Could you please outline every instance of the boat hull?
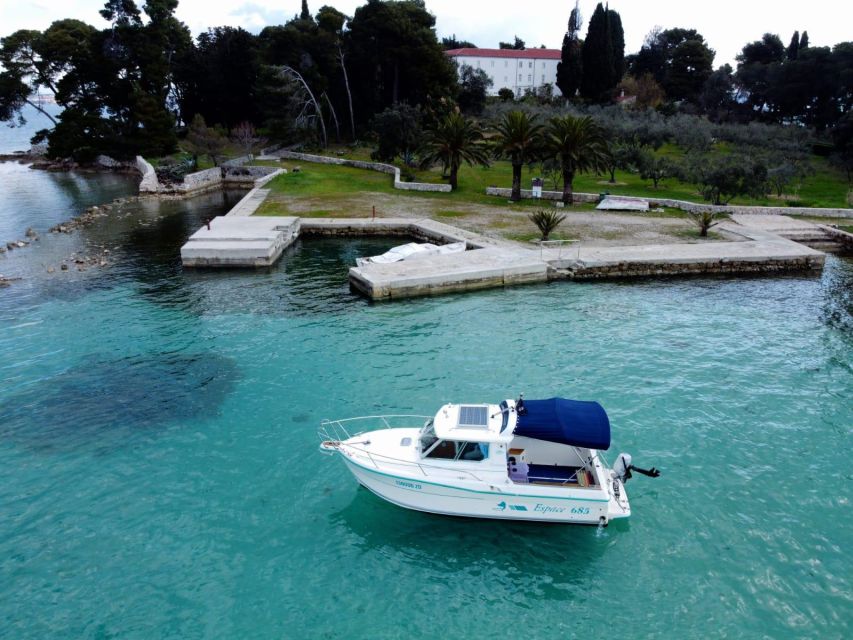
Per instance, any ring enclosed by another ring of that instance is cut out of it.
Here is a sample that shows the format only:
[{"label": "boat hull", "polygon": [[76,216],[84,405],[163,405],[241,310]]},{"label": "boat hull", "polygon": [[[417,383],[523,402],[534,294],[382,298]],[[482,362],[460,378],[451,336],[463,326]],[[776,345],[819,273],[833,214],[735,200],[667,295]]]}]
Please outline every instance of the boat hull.
[{"label": "boat hull", "polygon": [[592,525],[607,524],[611,519],[629,517],[630,513],[626,495],[622,504],[617,503],[603,491],[589,491],[589,497],[574,495],[555,495],[561,491],[530,485],[505,484],[500,486],[483,483],[463,483],[452,485],[428,479],[393,474],[386,471],[365,466],[342,454],[344,462],[357,481],[377,496],[397,506],[418,511],[442,515],[477,518]]}]

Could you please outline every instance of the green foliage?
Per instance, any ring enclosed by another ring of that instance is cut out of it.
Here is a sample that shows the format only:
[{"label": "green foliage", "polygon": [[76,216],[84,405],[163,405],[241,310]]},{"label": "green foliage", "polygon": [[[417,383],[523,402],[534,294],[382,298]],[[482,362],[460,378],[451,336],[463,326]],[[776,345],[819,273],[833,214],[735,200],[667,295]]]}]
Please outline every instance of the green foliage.
[{"label": "green foliage", "polygon": [[567,100],[575,97],[580,87],[583,73],[582,52],[582,45],[580,39],[580,32],[582,20],[577,0],[575,6],[571,12],[566,33],[563,40],[561,51],[561,60],[557,66],[556,83],[562,94]]},{"label": "green foliage", "polygon": [[474,69],[469,65],[462,65],[459,74],[459,93],[457,98],[460,109],[465,113],[473,115],[481,115],[486,103],[487,93],[493,82],[487,73],[481,69]]},{"label": "green foliage", "polygon": [[421,105],[426,103],[428,96],[441,97],[454,95],[456,91],[456,71],[452,62],[448,59],[435,35],[435,19],[419,0],[402,0],[393,2],[372,1],[357,8],[344,35],[344,43],[347,54],[350,85],[357,119],[367,122],[373,115],[398,102]]},{"label": "green foliage", "polygon": [[839,168],[845,171],[848,183],[853,185],[853,112],[848,112],[840,119],[831,132],[831,138],[834,144],[834,151],[830,157],[833,164]]},{"label": "green foliage", "polygon": [[463,162],[472,166],[476,164],[488,165],[488,151],[483,142],[483,134],[478,126],[458,113],[452,113],[427,131],[420,151],[422,167],[428,167],[440,162],[444,172],[449,172],[449,183],[454,191],[458,185],[458,171]]},{"label": "green foliage", "polygon": [[599,2],[589,22],[587,33],[582,48],[582,66],[583,72],[580,89],[581,95],[586,99],[597,102],[609,101],[611,90],[618,84],[618,79],[614,81],[614,55],[608,10]]},{"label": "green foliage", "polygon": [[766,195],[769,188],[767,167],[760,160],[740,155],[732,154],[722,158],[710,158],[698,156],[691,158],[687,175],[697,186],[704,199],[716,205],[726,204],[733,197],[743,195],[757,198]]},{"label": "green foliage", "polygon": [[550,235],[567,217],[553,209],[547,210],[540,210],[528,215],[529,219],[534,223],[540,232],[542,241],[548,241]]},{"label": "green foliage", "polygon": [[666,179],[680,175],[681,169],[679,165],[667,157],[658,155],[648,150],[644,150],[640,152],[638,159],[638,166],[640,177],[644,180],[651,180],[655,189]]},{"label": "green foliage", "polygon": [[378,137],[378,147],[370,157],[385,162],[391,162],[399,155],[407,157],[414,153],[419,146],[422,133],[422,117],[419,110],[406,104],[397,104],[386,109],[375,117],[372,123],[372,129]]},{"label": "green foliage", "polygon": [[521,40],[518,36],[514,36],[514,43],[499,42],[499,49],[510,50],[524,50],[526,47],[525,41]]},{"label": "green foliage", "polygon": [[3,116],[13,116],[22,103],[14,98],[16,92],[20,96],[22,81],[34,91],[44,88],[54,93],[57,104],[64,109],[60,122],[46,137],[50,156],[86,160],[103,153],[122,160],[137,155],[162,155],[175,149],[174,117],[169,108],[175,78],[172,74],[171,60],[190,43],[189,31],[172,17],[177,0],[149,0],[144,4],[145,20],[134,2],[127,0],[110,0],[101,14],[112,23],[109,29],[100,31],[77,20],[55,21],[45,32],[21,31],[3,39],[0,49],[0,61],[5,69],[2,91]]},{"label": "green foliage", "polygon": [[707,45],[702,35],[694,29],[683,29],[679,28],[663,30],[657,28],[648,34],[640,51],[629,58],[629,74],[638,79],[647,73],[651,74],[662,87],[670,99],[696,102],[704,84],[712,72],[714,53]]},{"label": "green foliage", "polygon": [[696,223],[701,237],[707,237],[709,229],[719,223],[719,218],[724,215],[724,212],[716,211],[706,211],[692,212],[687,212],[688,216]]},{"label": "green foliage", "polygon": [[610,174],[610,182],[615,184],[616,180],[615,174],[617,170],[630,171],[637,171],[640,164],[642,148],[635,139],[620,139],[610,138],[608,146],[609,153],[607,170]]},{"label": "green foliage", "polygon": [[498,91],[498,96],[501,101],[506,102],[514,101],[515,97],[515,94],[512,89],[504,87]]},{"label": "green foliage", "polygon": [[568,204],[573,203],[573,181],[576,174],[587,172],[602,172],[608,169],[609,154],[604,131],[589,116],[581,117],[566,115],[561,117],[555,117],[550,120],[546,129],[544,142],[545,152],[557,159],[561,168],[563,180],[563,203]]},{"label": "green foliage", "polygon": [[196,114],[188,130],[186,141],[186,147],[195,158],[201,155],[207,155],[215,166],[218,166],[223,157],[224,151],[228,144],[228,140],[223,128],[219,126],[209,128],[200,114]]},{"label": "green foliage", "polygon": [[823,47],[810,48],[799,45],[793,58],[787,53],[778,36],[766,33],[762,40],[747,44],[737,57],[738,65],[735,80],[746,99],[742,107],[745,118],[782,123],[793,123],[815,127],[819,132],[831,127],[853,107],[853,93],[850,79],[853,75],[853,42],[840,43],[833,48]]},{"label": "green foliage", "polygon": [[441,43],[443,50],[452,50],[464,48],[478,48],[475,44],[469,41],[457,39],[455,33],[450,37],[443,37]]},{"label": "green foliage", "polygon": [[496,157],[510,160],[513,170],[511,198],[515,202],[521,199],[521,174],[523,165],[532,163],[541,152],[542,140],[542,126],[536,122],[536,118],[522,111],[516,110],[508,113],[494,126],[493,150]]}]

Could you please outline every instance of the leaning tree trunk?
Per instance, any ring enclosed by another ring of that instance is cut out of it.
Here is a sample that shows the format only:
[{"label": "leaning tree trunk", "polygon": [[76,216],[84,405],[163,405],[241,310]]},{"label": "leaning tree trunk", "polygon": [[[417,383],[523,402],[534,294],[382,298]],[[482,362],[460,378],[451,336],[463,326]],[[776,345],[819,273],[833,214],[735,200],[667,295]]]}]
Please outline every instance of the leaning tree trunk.
[{"label": "leaning tree trunk", "polygon": [[338,50],[340,62],[343,73],[348,100],[350,116],[352,137],[353,143],[356,139],[356,136],[352,98],[349,84],[347,71],[345,66],[344,55],[341,47],[339,45]]},{"label": "leaning tree trunk", "polygon": [[300,73],[288,66],[283,66],[282,68],[286,74],[300,82],[308,95],[311,103],[313,106],[321,127],[324,148],[328,146],[328,141],[325,124],[321,108],[310,88]]},{"label": "leaning tree trunk", "polygon": [[334,107],[331,102],[326,92],[322,95],[325,97],[331,113],[335,127],[336,133],[336,142],[339,143],[341,142],[340,133],[340,129],[339,124]]},{"label": "leaning tree trunk", "polygon": [[55,126],[58,124],[56,119],[50,114],[42,108],[32,101],[28,99],[25,99],[25,102],[35,109],[43,115],[47,117],[53,124]]},{"label": "leaning tree trunk", "polygon": [[513,173],[512,180],[511,200],[516,202],[521,200],[521,188],[522,168],[522,164],[513,164],[512,169]]},{"label": "leaning tree trunk", "polygon": [[573,171],[563,170],[563,191],[562,202],[567,205],[573,205],[573,183],[574,173]]}]

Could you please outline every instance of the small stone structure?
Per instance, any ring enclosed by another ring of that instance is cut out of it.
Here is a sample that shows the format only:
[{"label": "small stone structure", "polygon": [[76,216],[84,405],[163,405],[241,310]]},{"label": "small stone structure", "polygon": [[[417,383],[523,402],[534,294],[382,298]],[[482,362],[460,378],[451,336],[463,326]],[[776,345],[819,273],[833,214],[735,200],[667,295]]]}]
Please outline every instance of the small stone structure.
[{"label": "small stone structure", "polygon": [[388,174],[394,177],[393,185],[395,189],[425,192],[448,192],[452,190],[450,184],[442,184],[407,182],[401,181],[399,168],[388,164],[355,160],[287,151],[278,151],[274,154],[281,159],[297,160],[322,164],[345,166],[376,171]]},{"label": "small stone structure", "polygon": [[181,183],[172,185],[163,185],[158,180],[153,166],[140,156],[136,157],[136,165],[143,177],[139,187],[140,194],[151,194],[182,197],[194,196],[211,190],[223,188],[251,189],[266,182],[285,171],[274,167],[258,166],[244,166],[244,162],[248,161],[248,157],[239,158],[219,166],[185,175]]},{"label": "small stone structure", "polygon": [[139,186],[140,193],[155,193],[159,191],[160,185],[154,167],[141,156],[136,156],[135,160],[136,166],[142,175],[142,179]]}]

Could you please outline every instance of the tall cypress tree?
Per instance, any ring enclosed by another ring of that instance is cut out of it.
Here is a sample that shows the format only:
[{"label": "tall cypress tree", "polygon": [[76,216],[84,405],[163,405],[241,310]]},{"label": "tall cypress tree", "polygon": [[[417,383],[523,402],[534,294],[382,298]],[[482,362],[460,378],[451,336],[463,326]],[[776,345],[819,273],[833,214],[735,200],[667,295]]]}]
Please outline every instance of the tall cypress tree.
[{"label": "tall cypress tree", "polygon": [[612,82],[614,87],[621,81],[625,71],[625,59],[624,52],[625,48],[624,33],[619,13],[608,8],[607,11],[609,22],[613,60],[613,69]]},{"label": "tall cypress tree", "polygon": [[561,52],[561,60],[557,66],[556,84],[565,98],[570,99],[575,96],[581,84],[583,67],[580,34],[582,19],[577,0],[575,7],[571,12],[568,24],[568,29],[564,37]]},{"label": "tall cypress tree", "polygon": [[802,34],[799,45],[799,51],[806,50],[809,46],[809,39],[807,31],[804,31]]},{"label": "tall cypress tree", "polygon": [[799,44],[800,36],[799,31],[795,31],[790,42],[786,51],[787,60],[791,61],[796,60],[798,56]]},{"label": "tall cypress tree", "polygon": [[302,0],[302,7],[300,17],[301,20],[310,20],[311,18],[310,12],[308,6],[307,0]]},{"label": "tall cypress tree", "polygon": [[614,73],[613,50],[613,45],[609,26],[608,13],[604,6],[599,2],[589,22],[587,34],[582,47],[582,57],[583,73],[580,90],[583,97],[589,100],[598,101],[606,100],[608,91],[614,87],[613,78]]}]

